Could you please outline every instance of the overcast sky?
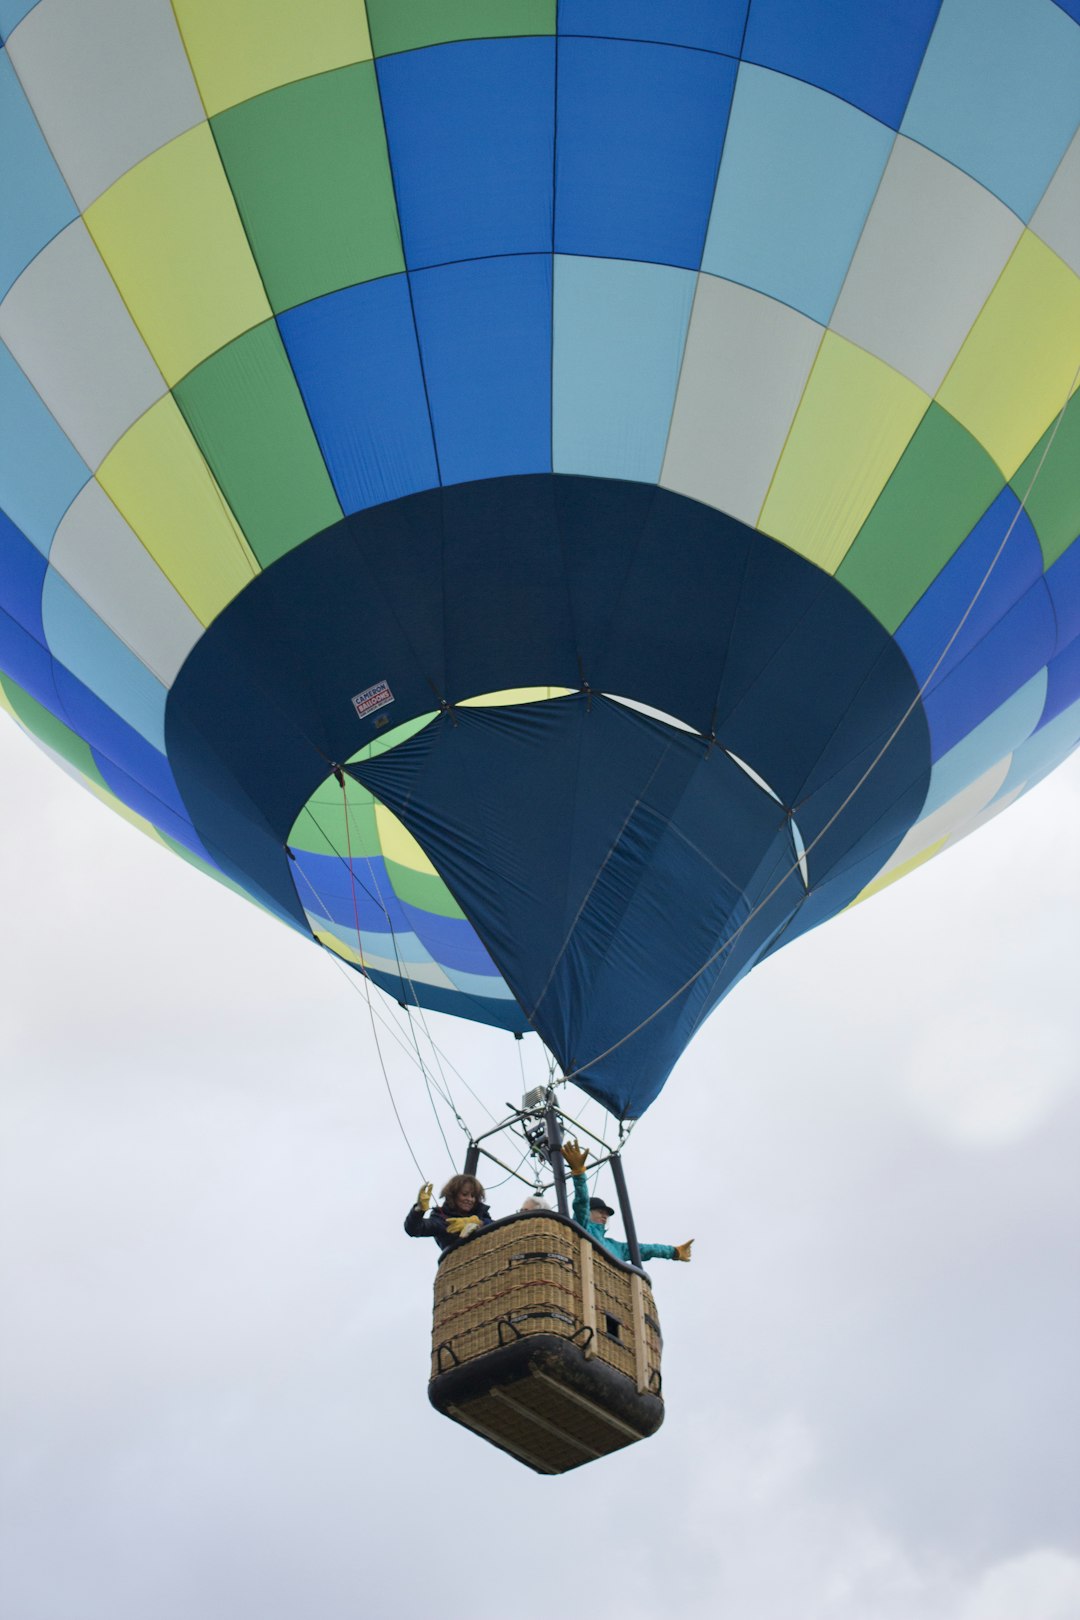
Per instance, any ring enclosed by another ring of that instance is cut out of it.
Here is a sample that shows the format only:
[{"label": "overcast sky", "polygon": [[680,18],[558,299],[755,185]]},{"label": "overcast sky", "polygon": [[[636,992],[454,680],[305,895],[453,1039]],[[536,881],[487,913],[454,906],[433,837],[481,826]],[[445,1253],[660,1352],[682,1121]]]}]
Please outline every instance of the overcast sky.
[{"label": "overcast sky", "polygon": [[[1077,759],[970,841],[762,966],[715,1014],[634,1136],[627,1167],[643,1240],[697,1240],[693,1265],[652,1267],[665,1334],[666,1424],[655,1439],[559,1479],[542,1479],[435,1414],[425,1401],[434,1246],[405,1239],[400,1226],[419,1179],[389,1107],[361,985],[321,953],[134,832],[56,770],[6,719],[0,726],[0,1066],[0,1539],[0,1609],[6,1620],[342,1620],[460,1613],[483,1620],[569,1609],[595,1620],[649,1620],[669,1613],[734,1620],[1076,1620],[1080,1613],[1080,994],[1080,763]],[[431,1034],[493,1110],[520,1094],[519,1049],[510,1038],[431,1016]],[[392,1087],[424,1174],[438,1181],[451,1169],[417,1070],[386,1028],[379,1030]],[[543,1078],[540,1049],[525,1042],[527,1078]],[[451,1075],[470,1123],[485,1114]],[[490,1194],[497,1214],[519,1201],[504,1187]]]}]

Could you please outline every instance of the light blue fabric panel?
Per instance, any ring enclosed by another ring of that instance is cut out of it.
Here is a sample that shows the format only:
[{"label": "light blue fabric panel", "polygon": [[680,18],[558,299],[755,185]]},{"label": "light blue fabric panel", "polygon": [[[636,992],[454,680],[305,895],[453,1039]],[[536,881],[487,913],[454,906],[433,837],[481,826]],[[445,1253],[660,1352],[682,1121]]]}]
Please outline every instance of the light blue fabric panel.
[{"label": "light blue fabric panel", "polygon": [[6,41],[18,24],[29,11],[33,9],[38,0],[0,0],[0,41]]},{"label": "light blue fabric panel", "polygon": [[49,150],[6,51],[0,50],[0,158],[3,178],[0,201],[0,299],[43,246],[76,217],[78,210]]},{"label": "light blue fabric panel", "polygon": [[453,969],[444,969],[456,989],[467,995],[513,1000],[513,993],[499,975],[477,975]]},{"label": "light blue fabric panel", "polygon": [[745,63],[740,67],[701,268],[776,298],[827,325],[895,138],[891,130],[838,98],[805,83]]},{"label": "light blue fabric panel", "polygon": [[1080,739],[1080,699],[1041,728],[1015,751],[1010,769],[995,799],[999,799],[1041,778],[1063,761]]},{"label": "light blue fabric panel", "polygon": [[45,581],[42,600],[43,624],[51,653],[59,661],[147,741],[164,754],[164,718],[167,690],[54,570],[50,570]]},{"label": "light blue fabric panel", "polygon": [[90,471],[61,430],[4,345],[0,343],[0,505],[23,534],[46,556],[58,525],[69,504],[90,477]]},{"label": "light blue fabric panel", "polygon": [[666,444],[696,279],[693,271],[642,263],[556,256],[555,271],[552,431],[554,471],[650,482],[658,480]]},{"label": "light blue fabric panel", "polygon": [[945,0],[903,119],[902,131],[974,177],[1026,221],[1032,215],[1077,127],[1080,77],[1080,30],[1052,0]]},{"label": "light blue fabric panel", "polygon": [[933,766],[926,800],[921,813],[922,820],[946,803],[1006,755],[1014,752],[1033,734],[1042,712],[1047,684],[1046,670],[1042,670],[939,760]]},{"label": "light blue fabric panel", "polygon": [[[332,935],[351,950],[356,950],[357,940],[356,928],[323,916],[314,902],[309,890],[305,893],[305,886],[301,885],[298,890],[306,910],[320,930]],[[364,950],[373,956],[393,960],[395,935],[388,933],[379,934],[362,928],[361,935]]]}]

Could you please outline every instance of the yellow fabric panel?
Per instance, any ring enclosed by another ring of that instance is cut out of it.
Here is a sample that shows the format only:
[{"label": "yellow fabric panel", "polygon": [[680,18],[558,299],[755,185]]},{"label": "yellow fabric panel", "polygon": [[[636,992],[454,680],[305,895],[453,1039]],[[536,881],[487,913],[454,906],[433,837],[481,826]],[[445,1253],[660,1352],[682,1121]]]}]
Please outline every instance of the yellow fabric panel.
[{"label": "yellow fabric panel", "polygon": [[83,776],[81,779],[88,790],[103,804],[163,848],[168,847],[156,828],[147,820],[136,813],[113,794]]},{"label": "yellow fabric panel", "polygon": [[294,0],[173,0],[174,12],[208,116],[277,86],[370,58],[372,53],[363,0],[308,0],[299,8]]},{"label": "yellow fabric panel", "polygon": [[143,338],[171,387],[211,353],[272,315],[208,124],[201,124],[172,141],[127,172],[86,211],[85,222]]},{"label": "yellow fabric panel", "polygon": [[438,875],[435,868],[428,859],[421,847],[395,815],[379,802],[375,800],[375,815],[380,844],[384,857],[413,870],[427,874]]},{"label": "yellow fabric panel", "polygon": [[1007,478],[1011,478],[1066,401],[1080,361],[1080,278],[1035,235],[1025,231],[939,390],[937,399],[987,450]]},{"label": "yellow fabric panel", "polygon": [[933,842],[905,862],[871,881],[850,904],[848,909],[879,893],[895,882],[906,876],[941,852],[949,841],[949,834]]},{"label": "yellow fabric panel", "polygon": [[543,701],[570,694],[571,689],[546,686],[510,689],[485,694],[462,700],[460,706],[486,707],[515,705]]},{"label": "yellow fabric panel", "polygon": [[118,442],[98,471],[97,480],[198,619],[206,625],[261,571],[174,400],[168,395],[143,415]]},{"label": "yellow fabric panel", "polygon": [[320,929],[316,926],[310,914],[305,913],[311,926],[315,939],[324,946],[346,961],[363,966],[363,959],[360,953],[351,949],[335,935]]},{"label": "yellow fabric panel", "polygon": [[875,357],[832,332],[825,334],[756,525],[829,573],[834,574],[896,466],[928,406],[930,398],[913,383]]}]

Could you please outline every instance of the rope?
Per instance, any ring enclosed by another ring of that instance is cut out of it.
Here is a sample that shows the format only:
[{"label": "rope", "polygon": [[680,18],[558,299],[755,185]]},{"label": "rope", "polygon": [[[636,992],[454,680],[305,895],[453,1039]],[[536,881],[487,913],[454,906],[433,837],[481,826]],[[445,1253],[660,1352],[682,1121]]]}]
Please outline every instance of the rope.
[{"label": "rope", "polygon": [[[875,770],[918,705],[965,625],[999,561],[1018,521],[1025,509],[1057,434],[1080,375],[1078,366],[1054,425],[1024,494],[994,555],[959,621],[915,696],[870,764],[836,810],[803,851],[805,860],[838,819]],[[644,1029],[682,995],[725,953],[733,946],[749,923],[768,903],[799,866],[797,860],[753,908],[731,936],[682,984],[646,1017],[610,1046],[570,1071],[564,1078],[573,1079],[611,1055]]]},{"label": "rope", "polygon": [[[334,773],[342,790],[348,866],[351,883],[351,893],[359,951],[363,966],[363,950],[359,918],[354,865],[351,847],[351,827],[345,773],[339,767]],[[453,1163],[453,1157],[431,1091],[428,1073],[422,1059],[411,1021],[409,1027],[416,1051],[416,1055],[424,1080],[429,1103],[448,1158]],[[378,902],[389,924],[400,976],[401,965],[393,927],[380,894]],[[365,983],[369,982],[365,966],[364,971]]]}]

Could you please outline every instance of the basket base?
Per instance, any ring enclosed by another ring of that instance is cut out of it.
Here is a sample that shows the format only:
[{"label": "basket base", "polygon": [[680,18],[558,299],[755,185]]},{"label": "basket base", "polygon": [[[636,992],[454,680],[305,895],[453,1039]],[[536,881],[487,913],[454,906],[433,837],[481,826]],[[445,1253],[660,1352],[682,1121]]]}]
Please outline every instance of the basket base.
[{"label": "basket base", "polygon": [[541,1474],[562,1474],[654,1434],[664,1419],[663,1401],[655,1394],[639,1394],[629,1380],[600,1361],[586,1359],[576,1344],[555,1335],[534,1334],[438,1375],[429,1383],[429,1399],[435,1408]]}]

